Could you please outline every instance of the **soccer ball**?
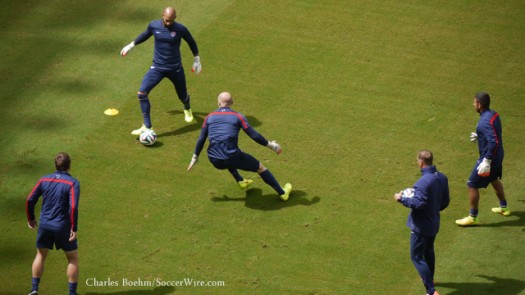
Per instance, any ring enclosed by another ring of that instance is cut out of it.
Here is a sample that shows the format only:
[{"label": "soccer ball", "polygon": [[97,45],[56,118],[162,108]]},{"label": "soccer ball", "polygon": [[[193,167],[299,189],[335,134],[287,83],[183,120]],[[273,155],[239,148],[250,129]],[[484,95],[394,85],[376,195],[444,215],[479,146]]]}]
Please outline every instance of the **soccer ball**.
[{"label": "soccer ball", "polygon": [[157,136],[155,132],[153,130],[149,129],[142,132],[139,137],[139,141],[144,145],[149,146],[153,145],[156,141],[157,140]]},{"label": "soccer ball", "polygon": [[402,191],[402,197],[408,198],[412,198],[414,195],[414,189],[412,188],[407,188]]}]

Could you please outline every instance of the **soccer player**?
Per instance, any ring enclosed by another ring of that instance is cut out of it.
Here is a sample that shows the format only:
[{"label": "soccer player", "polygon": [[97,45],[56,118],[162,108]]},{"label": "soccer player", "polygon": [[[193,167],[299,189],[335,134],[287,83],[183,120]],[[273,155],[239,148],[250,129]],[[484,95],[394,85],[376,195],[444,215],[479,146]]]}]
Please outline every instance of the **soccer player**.
[{"label": "soccer player", "polygon": [[427,294],[439,295],[434,286],[435,261],[434,242],[440,226],[440,211],[444,210],[448,206],[450,201],[448,179],[443,173],[439,172],[433,164],[433,155],[431,151],[423,150],[418,153],[417,158],[417,162],[423,176],[414,184],[414,196],[410,198],[403,196],[401,191],[393,196],[396,200],[406,207],[411,208],[411,212],[408,218],[407,225],[411,230],[410,243],[410,251],[411,259],[423,282]]},{"label": "soccer player", "polygon": [[152,127],[150,112],[151,107],[148,95],[151,91],[163,78],[167,77],[173,84],[179,99],[184,105],[185,121],[189,123],[194,121],[190,105],[190,97],[187,91],[185,75],[181,60],[180,50],[181,40],[185,40],[189,46],[194,56],[192,71],[199,75],[202,69],[200,60],[198,47],[196,42],[187,28],[183,25],[175,21],[176,17],[176,10],[172,7],[166,7],[162,14],[162,19],[151,21],[146,30],[142,33],[132,42],[124,47],[121,51],[121,56],[126,56],[133,47],[144,42],[153,36],[155,40],[154,45],[154,50],[153,63],[149,70],[144,77],[138,93],[138,97],[143,117],[143,123],[141,127],[131,132],[134,135],[138,135],[143,131]]},{"label": "soccer player", "polygon": [[475,95],[473,105],[476,111],[481,115],[476,128],[476,132],[471,133],[471,141],[478,141],[479,156],[467,182],[469,195],[470,205],[469,216],[455,221],[459,226],[472,226],[478,224],[478,209],[480,196],[479,192],[479,188],[486,188],[490,183],[494,189],[499,200],[500,207],[492,208],[492,212],[500,214],[508,217],[511,213],[507,206],[503,185],[500,179],[502,178],[502,167],[504,156],[504,152],[502,138],[502,127],[499,114],[495,111],[490,109],[490,97],[488,93],[484,92],[480,92]]},{"label": "soccer player", "polygon": [[252,156],[242,151],[238,145],[238,136],[241,129],[256,142],[271,149],[279,155],[282,151],[281,147],[274,141],[269,141],[254,129],[250,126],[245,116],[231,109],[234,100],[229,92],[221,92],[218,97],[218,109],[207,116],[204,121],[201,130],[192,159],[186,171],[190,171],[198,159],[198,158],[208,137],[210,142],[207,151],[209,160],[215,168],[222,170],[227,168],[237,182],[241,189],[247,189],[254,180],[249,179],[245,179],[239,174],[238,169],[246,171],[258,172],[264,182],[271,186],[279,195],[283,201],[288,200],[292,187],[291,183],[286,183],[284,187],[281,187],[273,175],[262,163]]},{"label": "soccer player", "polygon": [[79,269],[78,264],[77,224],[78,214],[78,208],[80,193],[79,181],[69,174],[71,160],[68,154],[61,152],[56,156],[55,161],[56,172],[43,176],[38,182],[32,190],[27,199],[26,206],[27,219],[29,228],[33,230],[37,227],[34,210],[40,196],[42,196],[42,207],[40,215],[40,226],[38,230],[36,243],[37,251],[36,256],[32,265],[32,288],[29,295],[37,295],[40,280],[44,270],[44,266],[49,250],[55,246],[57,250],[62,249],[65,253],[68,263],[67,270],[67,274],[69,285],[69,295],[76,295]]}]

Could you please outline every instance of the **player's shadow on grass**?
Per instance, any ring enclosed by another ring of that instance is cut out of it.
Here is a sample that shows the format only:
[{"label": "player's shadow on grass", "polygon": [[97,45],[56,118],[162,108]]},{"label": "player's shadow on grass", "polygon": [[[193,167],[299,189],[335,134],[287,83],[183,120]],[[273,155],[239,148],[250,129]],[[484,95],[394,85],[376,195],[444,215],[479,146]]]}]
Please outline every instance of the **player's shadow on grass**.
[{"label": "player's shadow on grass", "polygon": [[[491,223],[481,223],[477,225],[480,227],[499,227],[512,226],[525,227],[525,211],[511,211],[511,215],[506,217],[502,216],[501,217],[502,221],[501,222]],[[518,219],[515,218],[518,217]]]},{"label": "player's shadow on grass", "polygon": [[[208,113],[200,112],[193,112],[193,117],[194,115],[195,122],[191,123],[182,123],[186,126],[174,130],[158,134],[157,135],[158,137],[171,136],[175,136],[190,132],[196,131],[201,129],[202,124]],[[262,125],[260,121],[255,118],[251,116],[246,116],[246,120],[247,119],[250,126],[255,127]],[[180,115],[181,119],[183,118],[183,111],[177,110],[173,110],[168,112],[169,114],[174,115]]]},{"label": "player's shadow on grass", "polygon": [[253,209],[266,211],[277,210],[287,207],[298,206],[296,205],[308,206],[316,204],[320,201],[320,197],[314,197],[310,200],[306,198],[306,193],[299,190],[293,190],[288,200],[286,201],[282,201],[277,194],[262,195],[262,189],[254,188],[246,191],[246,197],[242,198],[231,198],[225,195],[222,197],[214,197],[210,199],[214,202],[244,202],[246,207]]},{"label": "player's shadow on grass", "polygon": [[[150,290],[139,290],[119,291],[107,293],[105,292],[103,293],[91,292],[83,293],[83,292],[80,294],[89,295],[162,295],[173,294],[175,291],[175,287],[171,286],[163,286],[159,287],[154,288],[156,289]],[[94,288],[96,287],[91,287]]]},{"label": "player's shadow on grass", "polygon": [[514,279],[507,279],[490,276],[480,275],[476,276],[489,280],[490,282],[462,283],[442,283],[438,282],[436,285],[437,290],[441,287],[453,289],[455,290],[451,293],[446,294],[452,295],[475,294],[497,294],[514,295],[521,294],[524,289],[525,291],[525,281],[518,280]]}]

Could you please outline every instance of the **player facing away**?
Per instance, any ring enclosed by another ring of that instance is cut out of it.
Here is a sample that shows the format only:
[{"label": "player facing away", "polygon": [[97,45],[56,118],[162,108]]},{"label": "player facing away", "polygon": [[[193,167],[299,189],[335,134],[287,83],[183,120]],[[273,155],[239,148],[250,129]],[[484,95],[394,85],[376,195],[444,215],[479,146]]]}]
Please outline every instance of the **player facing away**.
[{"label": "player facing away", "polygon": [[190,97],[187,91],[186,80],[184,70],[182,64],[180,50],[181,40],[185,40],[189,46],[194,56],[194,60],[192,68],[192,72],[199,74],[202,68],[197,44],[190,32],[185,26],[175,21],[176,17],[176,10],[172,7],[167,7],[163,10],[162,19],[151,21],[146,30],[142,33],[133,41],[122,49],[120,55],[125,57],[133,47],[146,41],[152,36],[154,36],[154,49],[153,64],[143,78],[138,94],[138,98],[143,117],[143,123],[141,127],[131,132],[134,135],[138,135],[143,131],[147,129],[152,129],[152,125],[150,113],[151,107],[150,101],[148,96],[152,89],[161,82],[162,78],[167,78],[173,83],[179,100],[183,103],[184,107],[185,121],[189,123],[194,121],[190,104]]},{"label": "player facing away", "polygon": [[440,295],[435,289],[434,281],[435,265],[435,257],[434,244],[440,225],[440,212],[449,206],[450,200],[448,178],[433,165],[433,155],[431,151],[423,150],[417,154],[417,162],[422,174],[421,178],[414,184],[414,196],[410,198],[403,196],[401,192],[395,194],[394,198],[404,206],[411,209],[407,224],[411,231],[410,240],[410,251],[411,259],[423,282],[427,294],[434,295]]},{"label": "player facing away", "polygon": [[40,225],[38,229],[36,243],[37,251],[36,256],[32,265],[32,287],[29,295],[37,295],[40,280],[44,270],[44,266],[49,250],[55,246],[57,250],[62,249],[65,253],[68,262],[67,273],[69,288],[69,295],[76,295],[79,271],[78,262],[77,226],[80,191],[79,181],[69,174],[71,160],[68,154],[59,152],[55,159],[56,172],[43,176],[34,187],[28,197],[26,203],[26,208],[28,227],[33,230],[37,227],[34,210],[39,198],[42,197],[42,207],[40,215]]},{"label": "player facing away", "polygon": [[264,182],[271,186],[279,195],[282,200],[287,201],[292,190],[292,185],[288,182],[282,188],[273,175],[262,163],[252,156],[242,151],[238,145],[238,136],[241,129],[252,139],[256,142],[271,149],[279,155],[282,151],[281,147],[274,141],[269,141],[254,129],[250,126],[245,116],[231,109],[234,100],[229,92],[221,92],[218,97],[218,109],[208,115],[204,120],[192,159],[187,169],[188,172],[195,165],[208,137],[209,139],[209,145],[207,150],[208,158],[214,167],[220,170],[228,169],[238,184],[241,189],[247,189],[254,180],[249,179],[245,179],[239,174],[238,169],[246,171],[256,172],[260,175]]},{"label": "player facing away", "polygon": [[503,185],[501,181],[502,175],[504,153],[502,137],[502,126],[499,114],[495,111],[490,109],[490,97],[488,93],[484,92],[480,92],[475,95],[473,102],[474,109],[480,116],[475,132],[471,132],[471,141],[478,143],[479,156],[467,182],[469,195],[470,207],[469,216],[455,221],[459,226],[472,226],[478,224],[478,209],[480,196],[479,192],[479,188],[486,188],[490,183],[494,189],[499,200],[500,206],[492,208],[492,212],[508,217],[511,213],[508,208]]}]

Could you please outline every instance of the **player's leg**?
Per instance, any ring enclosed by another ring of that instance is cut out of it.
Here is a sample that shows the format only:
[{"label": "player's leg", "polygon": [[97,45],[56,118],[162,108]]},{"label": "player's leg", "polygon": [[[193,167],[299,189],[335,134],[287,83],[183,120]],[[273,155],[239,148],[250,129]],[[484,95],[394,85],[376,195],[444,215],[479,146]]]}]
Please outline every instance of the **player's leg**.
[{"label": "player's leg", "polygon": [[498,207],[492,208],[492,212],[501,214],[505,216],[510,216],[511,213],[508,207],[506,198],[503,185],[501,181],[502,175],[502,165],[493,165],[491,168],[491,175],[495,179],[490,183],[495,191],[499,201],[500,206]]},{"label": "player's leg", "polygon": [[37,252],[34,260],[32,266],[32,285],[31,292],[28,294],[38,294],[38,292],[40,280],[44,271],[45,261],[47,257],[49,250],[50,249],[44,248],[37,248]]},{"label": "player's leg", "polygon": [[183,103],[184,107],[185,121],[189,123],[194,121],[193,115],[191,109],[190,101],[190,97],[187,91],[187,88],[185,74],[181,65],[180,67],[173,70],[169,73],[168,77],[173,84],[179,100]]},{"label": "player's leg", "polygon": [[429,237],[427,238],[426,247],[425,249],[424,258],[427,264],[428,265],[432,275],[432,280],[434,280],[435,266],[435,252],[434,248],[435,236],[433,237]]},{"label": "player's leg", "polygon": [[66,256],[68,262],[67,269],[68,284],[69,290],[69,295],[77,295],[76,291],[78,283],[78,276],[79,272],[78,261],[78,245],[77,240],[69,241],[70,237],[70,231],[64,231],[57,235],[56,245],[57,249],[63,249]]},{"label": "player's leg", "polygon": [[282,188],[272,173],[259,161],[255,158],[249,154],[242,152],[239,158],[239,163],[237,164],[237,168],[249,171],[256,172],[260,175],[264,182],[273,188],[279,195],[282,200],[285,201],[288,199],[292,189],[292,185],[290,183],[286,183]]},{"label": "player's leg", "polygon": [[143,118],[143,125],[138,129],[132,131],[132,135],[138,135],[146,129],[151,129],[152,127],[151,117],[150,113],[151,109],[151,104],[148,95],[153,88],[160,83],[160,82],[164,77],[163,73],[159,71],[154,69],[150,69],[145,75],[142,81],[140,88],[138,92],[138,98]]},{"label": "player's leg", "polygon": [[68,283],[69,291],[69,295],[74,295],[78,294],[76,293],[78,282],[79,271],[78,262],[78,250],[75,250],[71,251],[64,251],[68,261],[67,271]]},{"label": "player's leg", "polygon": [[420,276],[427,292],[427,294],[434,294],[435,288],[434,289],[433,277],[432,272],[424,257],[426,250],[427,242],[427,238],[424,236],[414,232],[411,232],[410,241],[410,253],[412,262]]},{"label": "player's leg", "polygon": [[499,178],[491,182],[491,184],[493,187],[499,200],[500,206],[498,207],[492,208],[492,212],[501,214],[505,216],[509,216],[511,213],[508,207],[503,185],[500,179]]},{"label": "player's leg", "polygon": [[457,225],[464,226],[470,226],[478,224],[478,209],[480,196],[479,191],[480,188],[486,188],[491,180],[489,177],[482,177],[478,175],[477,168],[479,164],[480,160],[474,165],[474,166],[467,182],[469,198],[470,208],[468,216],[461,219],[455,221]]}]

